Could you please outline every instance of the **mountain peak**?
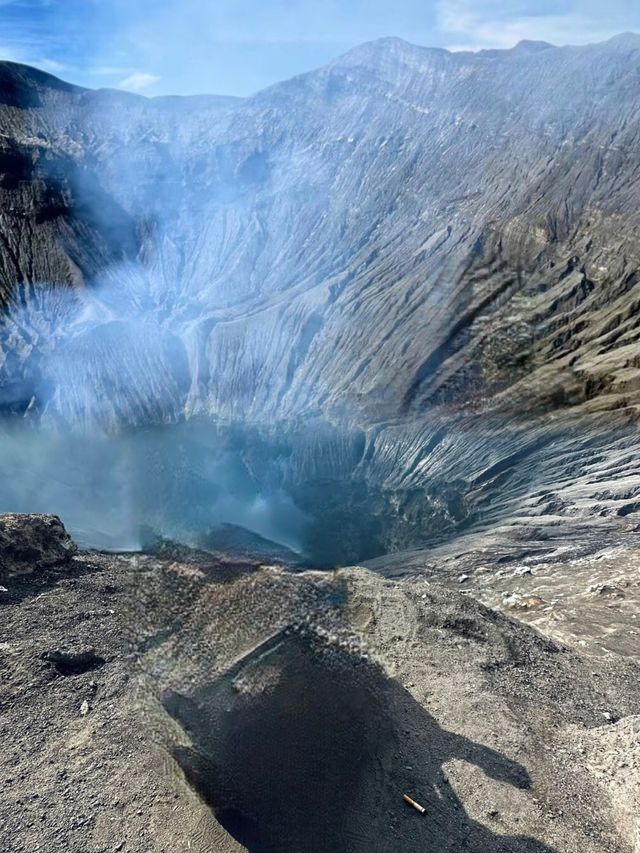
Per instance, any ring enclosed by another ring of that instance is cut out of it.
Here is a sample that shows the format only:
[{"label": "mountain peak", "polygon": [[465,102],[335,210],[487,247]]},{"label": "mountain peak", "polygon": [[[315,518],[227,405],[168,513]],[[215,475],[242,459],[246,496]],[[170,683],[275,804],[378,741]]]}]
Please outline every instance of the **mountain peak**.
[{"label": "mountain peak", "polygon": [[48,91],[55,91],[69,93],[82,91],[81,87],[68,83],[49,73],[27,65],[3,60],[0,64],[0,105],[24,108],[40,106],[42,94]]},{"label": "mountain peak", "polygon": [[640,34],[629,31],[614,36],[603,43],[606,45],[617,46],[627,46],[640,48]]},{"label": "mountain peak", "polygon": [[535,53],[551,49],[555,46],[545,41],[539,40],[529,40],[525,39],[520,41],[512,48],[512,52],[525,53]]},{"label": "mountain peak", "polygon": [[411,65],[418,62],[423,63],[426,58],[441,57],[450,57],[450,52],[444,48],[419,46],[399,37],[384,37],[361,44],[353,48],[333,61],[329,66],[342,66],[373,65],[378,66],[404,64]]}]

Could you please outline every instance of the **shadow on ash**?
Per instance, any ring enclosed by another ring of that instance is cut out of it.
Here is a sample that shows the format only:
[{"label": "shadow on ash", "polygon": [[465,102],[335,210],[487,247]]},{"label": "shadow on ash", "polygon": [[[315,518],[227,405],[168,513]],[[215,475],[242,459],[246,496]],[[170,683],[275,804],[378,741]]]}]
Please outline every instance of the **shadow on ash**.
[{"label": "shadow on ash", "polygon": [[[330,572],[297,572],[261,565],[239,577],[216,580],[214,571],[174,563],[162,567],[151,584],[148,571],[138,578],[136,624],[146,625],[141,668],[161,722],[159,732],[182,775],[228,833],[228,847],[217,841],[216,851],[245,849],[254,853],[357,853],[367,851],[436,851],[596,853],[633,852],[638,825],[632,804],[638,791],[638,751],[628,733],[640,720],[640,694],[637,662],[614,657],[597,661],[563,646],[464,595],[415,575],[391,580],[357,566]],[[610,774],[600,772],[605,741],[613,768]],[[427,809],[423,816],[402,799],[406,793]],[[171,595],[172,628],[167,631],[167,600]],[[633,783],[621,788],[623,774]]]},{"label": "shadow on ash", "polygon": [[[442,768],[451,761],[470,761],[490,777],[518,789],[530,789],[531,782],[525,768],[496,751],[445,730],[398,682],[387,678],[379,667],[305,635],[283,634],[270,650],[260,649],[244,658],[235,669],[187,699],[173,692],[165,697],[165,706],[191,736],[193,745],[176,749],[177,761],[226,829],[251,852],[297,851],[422,850],[551,851],[550,847],[529,838],[501,836],[469,818]],[[402,807],[402,791],[418,791],[426,812],[425,818]]]}]

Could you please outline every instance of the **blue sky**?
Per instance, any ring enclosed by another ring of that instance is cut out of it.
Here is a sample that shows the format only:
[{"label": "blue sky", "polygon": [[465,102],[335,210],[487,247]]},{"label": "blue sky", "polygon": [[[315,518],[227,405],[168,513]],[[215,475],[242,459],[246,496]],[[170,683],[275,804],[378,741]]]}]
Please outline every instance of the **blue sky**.
[{"label": "blue sky", "polygon": [[147,94],[193,94],[207,92],[244,95],[324,63],[361,42],[392,34],[419,44],[460,49],[512,46],[522,38],[543,39],[557,44],[594,42],[627,30],[640,31],[640,2],[636,0],[453,0],[0,0],[0,58],[33,64],[70,81],[90,87],[117,87]]}]

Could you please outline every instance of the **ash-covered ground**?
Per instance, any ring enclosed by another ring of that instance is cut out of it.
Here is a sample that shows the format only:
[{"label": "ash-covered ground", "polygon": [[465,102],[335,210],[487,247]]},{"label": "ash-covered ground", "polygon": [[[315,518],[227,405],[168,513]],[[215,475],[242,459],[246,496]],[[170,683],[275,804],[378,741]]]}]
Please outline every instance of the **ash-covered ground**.
[{"label": "ash-covered ground", "polygon": [[[582,637],[559,642],[541,621],[540,632],[479,603],[456,580],[448,589],[408,562],[403,573],[396,558],[393,578],[365,568],[290,573],[278,555],[243,553],[241,559],[162,543],[155,553],[120,555],[76,551],[60,523],[50,517],[0,516],[2,738],[0,820],[3,851],[91,853],[106,851],[271,851],[281,853],[326,853],[330,851],[531,851],[632,853],[639,845],[638,798],[640,775],[640,669],[632,646],[593,655],[587,636],[593,621],[583,620]],[[403,802],[404,792],[427,808],[424,817]],[[555,634],[569,621],[564,610],[556,610]],[[619,567],[633,564],[635,556],[630,544]]]}]

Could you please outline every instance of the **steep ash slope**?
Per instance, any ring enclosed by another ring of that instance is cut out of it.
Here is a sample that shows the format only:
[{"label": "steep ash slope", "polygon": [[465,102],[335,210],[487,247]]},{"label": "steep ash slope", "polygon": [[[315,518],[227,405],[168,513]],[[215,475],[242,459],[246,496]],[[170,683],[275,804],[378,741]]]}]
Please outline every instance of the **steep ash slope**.
[{"label": "steep ash slope", "polygon": [[2,403],[5,410],[89,427],[162,422],[196,416],[253,425],[263,457],[284,457],[279,480],[313,505],[318,482],[350,480],[382,491],[369,513],[402,518],[398,528],[381,533],[378,552],[483,519],[555,513],[631,513],[637,510],[637,242],[640,37],[625,34],[601,45],[561,48],[523,43],[512,50],[453,54],[387,39],[360,47],[321,69],[240,101],[212,98],[151,100],[120,93],[84,91],[23,67],[5,64],[2,109],[2,294],[13,305],[2,328]]}]

